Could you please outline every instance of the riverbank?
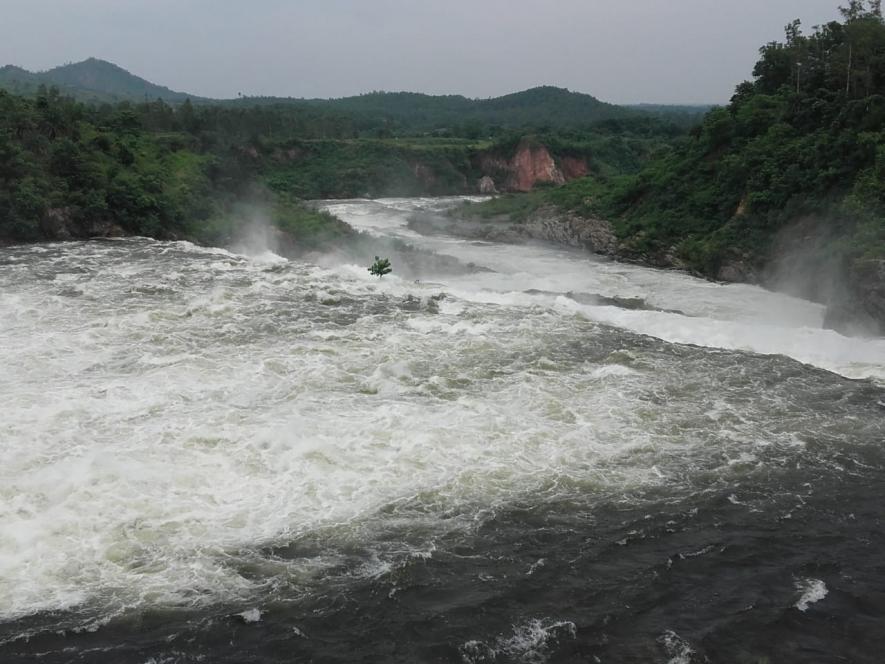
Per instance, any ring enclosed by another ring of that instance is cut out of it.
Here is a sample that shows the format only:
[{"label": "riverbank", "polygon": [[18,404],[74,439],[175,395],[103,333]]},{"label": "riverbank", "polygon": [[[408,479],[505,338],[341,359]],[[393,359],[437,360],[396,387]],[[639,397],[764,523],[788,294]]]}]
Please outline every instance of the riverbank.
[{"label": "riverbank", "polygon": [[426,232],[446,232],[463,237],[500,242],[545,241],[583,249],[592,253],[660,269],[674,269],[717,282],[750,284],[818,302],[826,306],[825,326],[849,335],[878,336],[885,334],[885,260],[867,259],[846,265],[826,257],[827,242],[837,244],[833,237],[824,233],[824,224],[805,218],[801,223],[789,224],[780,232],[771,251],[764,257],[745,251],[731,251],[711,270],[687,260],[677,245],[650,251],[633,237],[623,238],[617,226],[606,219],[563,208],[545,201],[543,192],[541,196],[531,195],[524,200],[514,197],[479,205],[469,203],[432,218],[415,217],[409,223],[414,229]]}]

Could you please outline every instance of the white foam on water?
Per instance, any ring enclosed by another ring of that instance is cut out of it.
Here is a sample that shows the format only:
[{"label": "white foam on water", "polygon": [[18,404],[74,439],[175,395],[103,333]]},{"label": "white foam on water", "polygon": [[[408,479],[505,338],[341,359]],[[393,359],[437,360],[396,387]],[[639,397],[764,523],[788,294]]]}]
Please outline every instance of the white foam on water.
[{"label": "white foam on water", "polygon": [[[447,279],[446,288],[461,298],[483,303],[522,306],[552,306],[582,314],[589,319],[673,342],[768,354],[780,354],[852,378],[873,378],[885,384],[885,339],[850,338],[823,328],[824,306],[750,285],[713,283],[675,271],[657,270],[599,259],[584,252],[536,244],[510,245],[466,241],[455,238],[410,238],[415,243],[494,270]],[[436,211],[451,205],[452,199],[387,199],[378,201],[336,202],[327,208],[358,229],[402,231],[415,210],[423,206]],[[563,296],[567,292],[586,293],[623,298],[642,298],[652,307],[680,311],[684,314],[624,309],[612,306],[587,306]]]},{"label": "white foam on water", "polygon": [[258,263],[268,264],[272,265],[276,264],[287,263],[288,259],[268,249],[252,254],[247,254],[250,259]]},{"label": "white foam on water", "polygon": [[[582,494],[680,485],[696,465],[738,474],[761,445],[795,448],[790,433],[770,432],[737,415],[738,407],[724,402],[706,373],[693,377],[698,389],[691,399],[661,402],[652,397],[665,387],[666,375],[638,353],[619,351],[622,360],[591,361],[567,348],[600,332],[596,320],[665,337],[665,323],[679,320],[698,339],[723,325],[723,340],[749,325],[746,292],[628,266],[594,263],[572,253],[538,247],[475,246],[452,240],[448,247],[466,257],[487,255],[497,273],[480,273],[424,285],[395,277],[372,279],[363,266],[339,265],[327,270],[302,262],[267,261],[181,243],[132,240],[15,249],[17,261],[0,266],[0,404],[0,620],[65,609],[95,608],[91,620],[144,606],[190,606],[229,599],[248,607],[275,583],[299,583],[341,562],[334,551],[288,561],[263,562],[275,571],[262,578],[237,572],[241,557],[321,530],[365,540],[387,505],[403,506],[397,518],[432,532],[415,550],[433,551],[433,529],[475,528],[481,513],[537,490],[550,499],[576,485]],[[672,296],[695,317],[579,305],[560,295],[525,294],[530,289],[637,297],[673,308]],[[396,304],[407,296],[426,297],[444,292],[438,313],[400,311]],[[357,572],[367,576],[388,574],[390,561],[381,556]],[[81,293],[76,297],[60,295],[53,274],[75,275],[64,285]],[[338,212],[360,215],[367,203],[338,203]],[[793,303],[800,318],[816,312],[813,304]],[[373,224],[387,223],[376,210]]]},{"label": "white foam on water", "polygon": [[[544,371],[524,375],[523,357],[545,356],[545,330],[561,324],[544,311],[528,317],[465,303],[452,314],[416,314],[395,322],[396,307],[386,304],[379,314],[333,317],[354,305],[322,304],[333,291],[346,293],[335,301],[360,301],[407,292],[403,283],[388,279],[382,284],[301,264],[283,270],[255,261],[169,245],[137,244],[142,258],[105,255],[96,246],[66,248],[71,264],[93,261],[77,283],[85,295],[73,300],[56,297],[44,284],[28,279],[3,298],[13,313],[0,319],[0,363],[6,372],[0,393],[5,408],[0,434],[0,619],[93,605],[104,615],[146,604],[174,606],[248,597],[266,582],[241,576],[231,563],[240,549],[282,543],[319,528],[368,520],[386,503],[427,496],[433,512],[464,504],[492,505],[565,474],[584,479],[597,462],[617,458],[645,441],[617,421],[617,397],[589,389],[600,376],[566,373],[551,382]],[[660,476],[630,465],[592,480],[613,485],[664,482]],[[306,578],[324,564],[321,559],[291,561],[280,578]],[[385,574],[387,562],[382,560],[365,574]],[[605,380],[629,380],[616,369]],[[129,287],[142,282],[154,286],[142,292]]]},{"label": "white foam on water", "polygon": [[562,298],[557,304],[580,312],[592,320],[656,337],[669,342],[699,345],[734,350],[741,350],[770,355],[784,355],[805,363],[835,372],[850,378],[874,378],[885,383],[885,339],[858,339],[846,337],[831,330],[805,327],[786,327],[764,326],[754,322],[724,321],[711,318],[692,318],[663,312],[634,311],[609,307],[587,307]]},{"label": "white foam on water", "polygon": [[260,622],[262,616],[262,612],[257,608],[252,608],[237,614],[245,623],[256,623]]},{"label": "white foam on water", "polygon": [[464,662],[468,664],[495,661],[501,656],[506,657],[508,661],[524,662],[528,664],[541,664],[548,661],[552,649],[562,641],[575,639],[577,635],[576,624],[570,621],[555,620],[548,618],[534,618],[522,623],[514,625],[512,634],[499,636],[492,644],[477,640],[470,640],[461,645],[459,649]]},{"label": "white foam on water", "polygon": [[796,580],[795,586],[796,590],[802,594],[794,605],[800,612],[806,612],[810,606],[824,599],[828,594],[828,590],[825,583],[821,579],[807,578]]},{"label": "white foam on water", "polygon": [[562,639],[576,639],[576,625],[570,621],[561,621],[546,619],[533,619],[519,625],[515,625],[512,636],[503,637],[498,640],[496,651],[522,662],[539,663],[546,661],[551,647]]},{"label": "white foam on water", "polygon": [[692,664],[693,655],[697,653],[691,646],[689,642],[672,630],[668,630],[659,639],[669,657],[666,664]]}]

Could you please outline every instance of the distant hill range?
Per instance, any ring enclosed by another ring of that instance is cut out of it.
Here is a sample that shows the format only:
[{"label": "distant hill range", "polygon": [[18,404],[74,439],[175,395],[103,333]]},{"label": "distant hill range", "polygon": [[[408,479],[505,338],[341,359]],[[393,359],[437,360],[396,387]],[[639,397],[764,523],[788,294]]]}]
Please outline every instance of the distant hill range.
[{"label": "distant hill range", "polygon": [[306,99],[275,97],[241,97],[229,100],[210,99],[172,90],[145,80],[112,63],[94,57],[80,62],[61,66],[42,72],[31,72],[11,64],[0,68],[0,87],[16,94],[30,96],[37,93],[41,85],[58,87],[63,94],[89,103],[142,102],[160,99],[173,105],[187,101],[203,104],[260,105],[290,105],[304,108],[323,109],[365,118],[376,122],[380,119],[427,130],[474,123],[481,125],[570,127],[649,114],[677,117],[684,120],[693,116],[699,118],[710,107],[645,105],[619,106],[603,102],[590,95],[550,86],[543,86],[491,99],[472,99],[458,95],[437,96],[408,92],[376,92],[337,99]]},{"label": "distant hill range", "polygon": [[659,104],[642,103],[638,104],[631,104],[624,106],[627,108],[657,115],[681,115],[697,117],[699,121],[707,112],[718,106],[714,104]]},{"label": "distant hill range", "polygon": [[[542,86],[496,98],[472,99],[458,95],[437,96],[408,92],[377,92],[331,100],[290,100],[294,103],[324,108],[367,118],[387,118],[394,122],[427,129],[441,128],[474,123],[479,126],[498,125],[505,127],[517,127],[525,125],[559,127],[585,124],[635,115],[634,111],[600,101],[593,96],[550,86]],[[250,98],[245,101],[261,102],[266,100]]]},{"label": "distant hill range", "polygon": [[141,78],[112,63],[94,58],[90,58],[81,62],[59,66],[44,72],[33,72],[11,65],[0,68],[0,87],[20,95],[31,95],[36,93],[40,85],[55,86],[64,94],[86,102],[152,101],[159,99],[172,103],[180,103],[188,99],[195,101],[211,101],[196,96],[174,91]]}]

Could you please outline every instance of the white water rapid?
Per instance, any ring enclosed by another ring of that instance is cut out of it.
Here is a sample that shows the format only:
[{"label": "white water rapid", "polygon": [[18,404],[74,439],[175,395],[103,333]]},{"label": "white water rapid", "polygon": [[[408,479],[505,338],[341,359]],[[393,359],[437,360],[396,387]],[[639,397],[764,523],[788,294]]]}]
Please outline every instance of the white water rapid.
[{"label": "white water rapid", "polygon": [[[418,282],[399,273],[373,279],[362,264],[329,255],[307,262],[140,239],[0,248],[0,622],[50,611],[75,611],[80,629],[143,606],[195,606],[270,593],[279,585],[310,587],[311,579],[338,564],[347,542],[371,543],[379,532],[407,529],[399,549],[387,540],[355,574],[381,575],[401,556],[431,556],[441,533],[472,529],[502,506],[529,494],[538,500],[605,495],[638,501],[645,490],[689,491],[699,481],[725,486],[800,452],[817,431],[840,440],[864,425],[798,405],[769,380],[778,376],[800,393],[826,370],[849,378],[885,381],[885,339],[851,339],[821,328],[821,306],[748,286],[714,284],[682,274],[611,262],[552,246],[479,243],[446,236],[422,237],[406,228],[410,212],[443,207],[452,201],[402,200],[328,202],[324,208],[379,238],[398,238],[487,270],[422,274]],[[265,552],[312,532],[337,546],[282,560]],[[644,308],[588,304],[575,294],[644,300]]]}]

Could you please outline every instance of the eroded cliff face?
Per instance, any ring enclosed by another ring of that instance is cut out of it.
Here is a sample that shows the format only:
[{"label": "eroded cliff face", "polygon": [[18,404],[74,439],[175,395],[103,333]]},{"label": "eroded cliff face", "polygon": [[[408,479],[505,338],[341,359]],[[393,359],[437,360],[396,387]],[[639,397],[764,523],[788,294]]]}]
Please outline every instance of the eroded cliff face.
[{"label": "eroded cliff face", "polygon": [[557,166],[551,154],[545,146],[521,146],[511,161],[512,172],[510,188],[516,191],[524,192],[532,190],[537,183],[560,185],[565,184],[565,178],[562,172]]},{"label": "eroded cliff face", "polygon": [[572,179],[585,176],[589,171],[586,159],[575,157],[563,157],[558,163],[547,147],[541,144],[523,142],[517,148],[515,153],[510,158],[492,153],[480,153],[478,160],[478,168],[483,174],[477,188],[494,189],[501,192],[530,192],[539,185],[561,185]]}]

